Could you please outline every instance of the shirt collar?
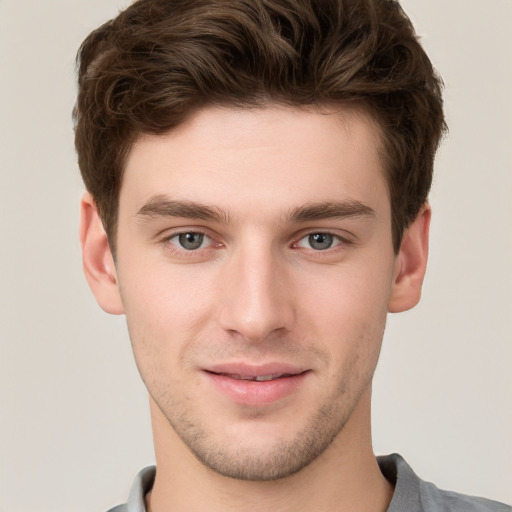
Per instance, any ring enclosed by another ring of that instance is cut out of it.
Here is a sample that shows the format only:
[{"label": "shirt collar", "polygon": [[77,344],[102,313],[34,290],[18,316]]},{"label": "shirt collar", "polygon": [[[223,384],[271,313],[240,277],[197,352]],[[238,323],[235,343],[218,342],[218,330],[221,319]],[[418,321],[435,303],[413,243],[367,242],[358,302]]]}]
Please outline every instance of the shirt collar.
[{"label": "shirt collar", "polygon": [[[381,471],[386,478],[395,488],[392,500],[387,512],[396,512],[406,510],[409,512],[422,512],[422,508],[420,500],[420,480],[414,472],[401,456],[397,454],[376,457]],[[145,496],[151,489],[153,485],[156,473],[156,466],[149,466],[140,471],[137,475],[131,488],[126,508],[126,512],[146,512],[145,500]]]}]

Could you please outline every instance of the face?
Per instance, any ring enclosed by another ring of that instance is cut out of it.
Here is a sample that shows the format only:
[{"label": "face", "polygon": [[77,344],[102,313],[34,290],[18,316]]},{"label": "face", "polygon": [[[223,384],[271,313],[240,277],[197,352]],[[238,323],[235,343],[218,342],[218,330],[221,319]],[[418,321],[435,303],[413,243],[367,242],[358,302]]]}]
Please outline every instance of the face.
[{"label": "face", "polygon": [[145,136],[136,143],[128,158],[120,196],[116,275],[137,364],[154,403],[180,440],[201,462],[221,474],[243,479],[264,480],[285,477],[308,465],[330,446],[367,396],[378,357],[397,265],[392,246],[390,204],[378,149],[378,130],[367,116],[352,112],[330,113],[281,107],[244,110],[218,108],[203,109],[184,125],[165,136]]}]

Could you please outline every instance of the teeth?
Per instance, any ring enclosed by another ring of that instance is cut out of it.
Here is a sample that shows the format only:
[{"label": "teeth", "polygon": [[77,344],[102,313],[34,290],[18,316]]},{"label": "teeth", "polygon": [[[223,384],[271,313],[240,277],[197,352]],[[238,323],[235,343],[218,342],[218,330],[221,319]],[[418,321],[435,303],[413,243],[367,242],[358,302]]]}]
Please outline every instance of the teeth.
[{"label": "teeth", "polygon": [[282,375],[268,375],[266,376],[258,376],[254,379],[259,382],[265,381],[269,381],[279,377]]},{"label": "teeth", "polygon": [[262,382],[273,380],[282,377],[286,375],[287,374],[276,374],[257,376],[247,376],[236,374],[224,374],[227,376],[234,379],[240,380],[244,380]]}]

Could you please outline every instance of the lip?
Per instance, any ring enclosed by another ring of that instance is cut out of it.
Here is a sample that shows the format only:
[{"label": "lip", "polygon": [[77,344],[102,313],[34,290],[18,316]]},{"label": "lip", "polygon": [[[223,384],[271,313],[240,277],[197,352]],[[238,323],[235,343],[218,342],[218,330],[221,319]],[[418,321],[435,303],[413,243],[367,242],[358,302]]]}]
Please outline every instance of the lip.
[{"label": "lip", "polygon": [[[242,363],[231,363],[215,365],[203,369],[203,373],[216,390],[235,403],[241,405],[262,406],[274,403],[296,393],[310,372],[306,369],[284,363],[274,362],[261,365],[254,365]],[[266,380],[250,380],[256,378],[264,379]]]}]

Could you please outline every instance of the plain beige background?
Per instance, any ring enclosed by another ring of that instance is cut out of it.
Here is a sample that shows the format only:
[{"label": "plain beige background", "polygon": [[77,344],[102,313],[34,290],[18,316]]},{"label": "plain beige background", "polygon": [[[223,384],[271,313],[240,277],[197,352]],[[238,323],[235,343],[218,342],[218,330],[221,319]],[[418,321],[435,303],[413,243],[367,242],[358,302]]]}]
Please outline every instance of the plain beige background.
[{"label": "plain beige background", "polygon": [[[71,114],[75,91],[73,59],[76,49],[86,34],[126,4],[119,0],[0,0],[0,455],[0,512],[69,512],[102,511],[125,500],[135,472],[154,461],[146,395],[133,363],[123,318],[109,317],[97,307],[82,275],[77,233],[78,205],[82,190],[74,153]],[[439,156],[431,201],[434,209],[430,264],[421,305],[409,313],[391,317],[375,382],[374,433],[376,453],[401,452],[421,476],[443,487],[512,502],[512,200],[512,102],[510,98],[512,78],[512,0],[408,0],[403,2],[434,62],[446,81],[446,109],[451,132]]]}]

